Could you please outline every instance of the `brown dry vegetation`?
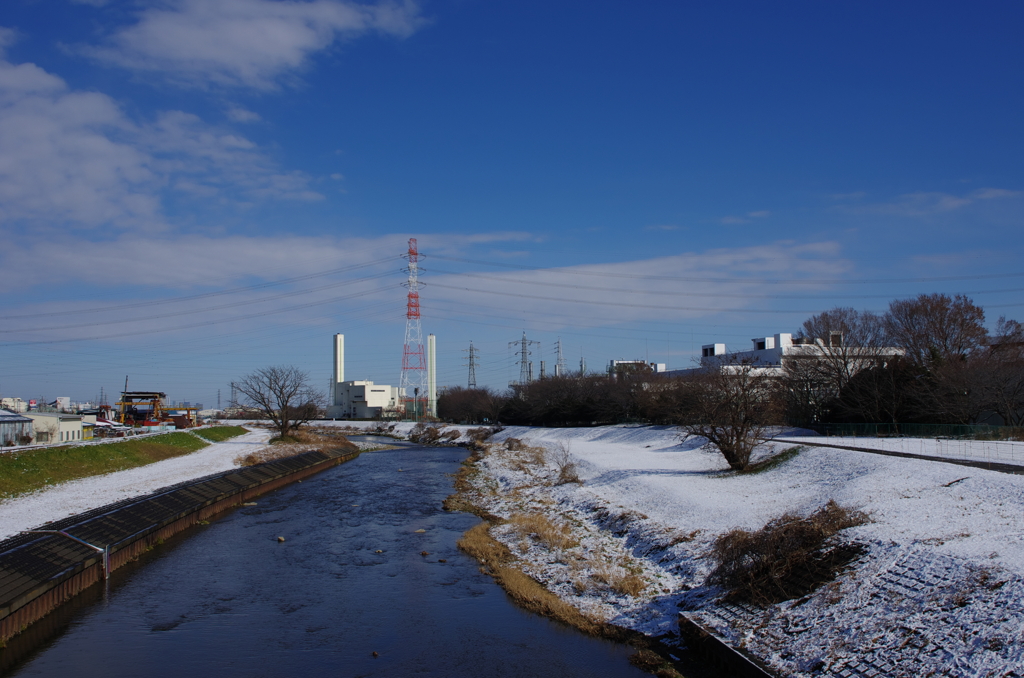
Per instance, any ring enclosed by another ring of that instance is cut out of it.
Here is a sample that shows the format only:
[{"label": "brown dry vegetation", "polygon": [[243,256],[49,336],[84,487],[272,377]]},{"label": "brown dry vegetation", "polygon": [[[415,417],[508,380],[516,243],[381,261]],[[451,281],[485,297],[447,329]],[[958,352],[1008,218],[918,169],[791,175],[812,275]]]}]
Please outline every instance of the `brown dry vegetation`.
[{"label": "brown dry vegetation", "polygon": [[737,529],[720,536],[714,542],[712,557],[718,563],[709,578],[709,582],[726,587],[731,597],[761,604],[771,604],[806,594],[808,583],[812,586],[835,576],[835,570],[845,563],[829,560],[826,542],[841,530],[868,522],[868,517],[860,511],[842,507],[830,500],[826,505],[806,518],[788,513],[768,523],[761,529],[753,532]]},{"label": "brown dry vegetation", "polygon": [[556,551],[560,551],[577,545],[568,526],[555,523],[543,513],[517,514],[507,521],[521,537],[533,537],[547,548]]},{"label": "brown dry vegetation", "polygon": [[459,548],[476,559],[483,565],[482,570],[493,577],[519,605],[526,609],[559,620],[592,635],[627,641],[633,633],[613,626],[585,615],[574,607],[546,589],[536,581],[514,566],[516,559],[508,548],[491,537],[489,533],[490,523],[484,522],[468,530],[458,542]]},{"label": "brown dry vegetation", "polygon": [[274,443],[247,454],[235,458],[234,463],[239,466],[251,466],[281,459],[289,458],[308,451],[326,448],[350,448],[354,452],[357,448],[345,436],[336,429],[328,428],[311,428],[300,431],[294,431],[289,442],[280,442]]},{"label": "brown dry vegetation", "polygon": [[586,615],[548,590],[515,566],[516,558],[508,548],[491,537],[489,533],[490,523],[484,522],[468,530],[458,542],[459,548],[482,563],[481,571],[492,576],[496,581],[519,606],[531,612],[547,616],[591,635],[629,644],[637,648],[642,655],[643,662],[635,665],[662,678],[683,678],[670,663],[650,648],[658,644],[640,633],[619,627]]}]

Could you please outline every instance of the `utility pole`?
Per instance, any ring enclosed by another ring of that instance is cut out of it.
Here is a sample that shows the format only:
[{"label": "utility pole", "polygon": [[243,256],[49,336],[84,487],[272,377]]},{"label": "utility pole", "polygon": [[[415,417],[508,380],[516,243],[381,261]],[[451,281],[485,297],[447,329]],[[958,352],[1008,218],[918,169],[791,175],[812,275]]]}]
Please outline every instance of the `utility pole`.
[{"label": "utility pole", "polygon": [[469,348],[463,350],[468,353],[468,388],[473,389],[477,388],[476,374],[477,358],[480,352],[474,346],[471,340]]},{"label": "utility pole", "polygon": [[518,341],[509,342],[510,347],[517,345],[521,346],[519,350],[520,358],[518,362],[520,366],[520,377],[519,384],[524,385],[528,383],[532,380],[532,368],[529,359],[530,354],[529,345],[533,344],[539,346],[540,342],[533,340],[528,340],[524,329],[522,339]]}]

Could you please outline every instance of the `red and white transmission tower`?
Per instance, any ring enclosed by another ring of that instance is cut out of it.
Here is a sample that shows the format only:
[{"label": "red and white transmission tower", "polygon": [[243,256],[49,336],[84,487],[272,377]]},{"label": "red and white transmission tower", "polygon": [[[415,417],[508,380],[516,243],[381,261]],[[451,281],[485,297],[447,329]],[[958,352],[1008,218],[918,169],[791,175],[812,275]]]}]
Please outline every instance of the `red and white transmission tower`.
[{"label": "red and white transmission tower", "polygon": [[405,256],[408,260],[408,281],[402,284],[408,288],[407,305],[407,317],[400,387],[407,416],[422,417],[426,412],[426,403],[428,395],[428,373],[424,349],[420,316],[420,307],[418,273],[418,253],[417,240],[410,237],[408,252]]}]

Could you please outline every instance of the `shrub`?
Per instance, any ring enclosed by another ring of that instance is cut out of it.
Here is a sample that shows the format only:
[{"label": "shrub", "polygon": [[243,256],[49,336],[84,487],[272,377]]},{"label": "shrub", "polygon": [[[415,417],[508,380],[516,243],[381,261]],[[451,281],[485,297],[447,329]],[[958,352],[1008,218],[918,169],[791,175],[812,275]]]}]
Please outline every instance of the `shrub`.
[{"label": "shrub", "polygon": [[565,441],[560,441],[557,448],[552,456],[552,460],[558,470],[558,477],[556,481],[557,485],[572,483],[583,484],[578,474],[578,467],[571,454],[571,444]]},{"label": "shrub", "polygon": [[868,518],[862,512],[842,507],[831,500],[826,505],[806,518],[788,514],[771,521],[758,531],[753,532],[737,529],[720,536],[714,541],[712,557],[717,563],[708,582],[726,587],[731,597],[761,604],[775,603],[803,595],[824,581],[834,578],[835,571],[844,564],[828,557],[826,542],[841,530],[867,522]]}]

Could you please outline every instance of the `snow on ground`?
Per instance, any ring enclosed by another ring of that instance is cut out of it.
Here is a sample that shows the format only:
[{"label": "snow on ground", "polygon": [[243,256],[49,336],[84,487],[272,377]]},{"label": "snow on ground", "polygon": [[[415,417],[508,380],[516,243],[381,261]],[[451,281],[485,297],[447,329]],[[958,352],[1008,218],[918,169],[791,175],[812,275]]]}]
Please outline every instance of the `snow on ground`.
[{"label": "snow on ground", "polygon": [[[1024,477],[938,462],[808,446],[783,465],[756,475],[731,474],[719,453],[702,449],[699,441],[683,442],[671,427],[617,426],[586,429],[507,428],[491,440],[514,437],[549,450],[546,467],[531,467],[522,455],[498,449],[478,462],[477,501],[504,519],[543,511],[571,530],[572,537],[552,549],[513,521],[491,531],[524,561],[524,570],[579,608],[655,636],[673,631],[680,606],[786,675],[902,675],[1009,676],[1024,673]],[[754,530],[787,512],[807,515],[830,501],[868,513],[872,522],[846,531],[843,537],[867,545],[867,552],[847,574],[801,601],[724,615],[719,592],[703,583],[712,566],[707,557],[713,538],[733,528]],[[553,452],[560,447],[570,450],[584,484],[554,485]],[[609,584],[635,572],[648,582],[640,597],[623,596]],[[775,442],[776,451],[792,446]]]},{"label": "snow on ground", "polygon": [[234,468],[236,457],[250,453],[266,445],[270,437],[270,430],[256,429],[250,432],[220,443],[214,443],[196,452],[135,468],[72,481],[0,502],[0,539],[7,538],[21,531],[34,528],[46,523],[131,497],[143,495],[164,487]]},{"label": "snow on ground", "polygon": [[811,445],[818,443],[841,446],[883,450],[925,456],[932,456],[951,459],[1015,464],[1024,466],[1024,441],[983,441],[937,438],[894,438],[795,436],[786,435],[778,439],[788,442]]},{"label": "snow on ground", "polygon": [[[986,442],[813,438],[791,430],[786,440],[759,448],[756,459],[801,442],[801,452],[776,468],[754,475],[731,474],[719,453],[702,449],[698,440],[683,441],[672,427],[617,426],[582,429],[507,428],[490,440],[499,443],[513,437],[548,450],[543,460],[497,446],[477,464],[475,502],[510,521],[491,531],[518,556],[525,571],[581,610],[654,636],[673,634],[680,609],[764,660],[783,676],[1024,676],[1024,477],[944,463],[813,446],[816,440],[935,456],[954,453],[983,460],[1001,445]],[[867,545],[867,551],[844,576],[806,598],[761,609],[722,606],[719,591],[704,584],[712,566],[707,556],[716,536],[734,528],[754,530],[787,512],[809,514],[830,500],[868,513],[872,522],[846,531],[843,538]],[[234,458],[263,446],[271,433],[260,429],[189,455],[125,471],[80,480],[0,503],[0,538],[104,504],[233,467]],[[558,450],[565,449],[584,484],[556,484]],[[317,422],[371,433],[372,422]],[[401,423],[392,434],[406,438],[415,424]],[[456,426],[463,436],[474,426]]]}]

